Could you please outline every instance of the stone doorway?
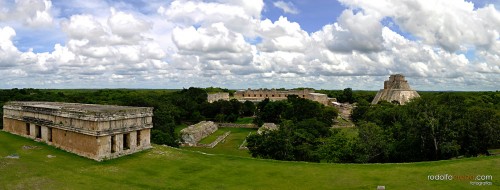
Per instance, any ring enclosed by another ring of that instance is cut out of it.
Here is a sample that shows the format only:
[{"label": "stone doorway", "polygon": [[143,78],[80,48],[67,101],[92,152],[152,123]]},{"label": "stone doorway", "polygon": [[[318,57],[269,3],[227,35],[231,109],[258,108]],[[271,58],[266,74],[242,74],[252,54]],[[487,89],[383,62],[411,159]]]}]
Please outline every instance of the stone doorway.
[{"label": "stone doorway", "polygon": [[35,134],[36,138],[42,138],[41,131],[41,126],[40,125],[36,125],[35,128]]}]

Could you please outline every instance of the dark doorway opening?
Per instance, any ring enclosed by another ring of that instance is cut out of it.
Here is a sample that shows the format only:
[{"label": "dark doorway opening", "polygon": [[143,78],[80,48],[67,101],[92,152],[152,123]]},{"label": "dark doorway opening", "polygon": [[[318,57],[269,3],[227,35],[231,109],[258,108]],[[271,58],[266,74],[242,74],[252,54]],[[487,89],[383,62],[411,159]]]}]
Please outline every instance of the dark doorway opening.
[{"label": "dark doorway opening", "polygon": [[130,149],[130,134],[123,134],[123,150],[127,150]]},{"label": "dark doorway opening", "polygon": [[48,127],[47,130],[48,128],[48,134],[47,132],[48,137],[48,141],[51,142],[52,142],[52,128]]},{"label": "dark doorway opening", "polygon": [[26,135],[30,136],[28,135],[30,135],[30,124],[28,123],[26,123]]},{"label": "dark doorway opening", "polygon": [[139,129],[137,132],[136,146],[139,147],[141,143],[141,132]]},{"label": "dark doorway opening", "polygon": [[117,152],[116,151],[116,136],[112,135],[114,136],[111,136],[111,153]]},{"label": "dark doorway opening", "polygon": [[36,138],[41,138],[42,137],[41,134],[41,126],[37,125],[35,127],[35,132]]}]

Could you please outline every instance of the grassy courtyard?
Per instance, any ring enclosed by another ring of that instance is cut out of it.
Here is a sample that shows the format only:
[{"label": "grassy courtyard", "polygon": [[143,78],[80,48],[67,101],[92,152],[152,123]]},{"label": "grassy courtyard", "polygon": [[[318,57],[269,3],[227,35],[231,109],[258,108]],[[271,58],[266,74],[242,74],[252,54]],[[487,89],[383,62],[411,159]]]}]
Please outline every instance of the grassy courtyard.
[{"label": "grassy courtyard", "polygon": [[[500,185],[500,160],[499,156],[428,162],[400,164],[334,164],[274,161],[223,155],[207,155],[186,150],[154,145],[153,149],[132,155],[104,162],[96,162],[46,145],[35,141],[0,131],[0,189],[376,189],[377,185],[385,185],[387,189],[498,189]],[[433,181],[428,179],[428,175],[436,174],[463,175],[489,175],[493,177],[491,186],[473,187],[468,180]],[[20,159],[10,159],[5,157],[14,154],[20,155]],[[49,159],[48,155],[55,156]]]},{"label": "grassy courtyard", "polygon": [[212,154],[220,154],[240,156],[247,157],[251,157],[247,150],[242,150],[238,149],[239,147],[244,141],[246,137],[250,132],[255,133],[258,129],[240,128],[219,128],[216,132],[205,138],[200,141],[201,143],[208,144],[214,141],[219,136],[223,134],[228,131],[232,132],[228,136],[216,146],[213,148],[191,147],[183,147],[182,149],[190,150],[199,151]]}]

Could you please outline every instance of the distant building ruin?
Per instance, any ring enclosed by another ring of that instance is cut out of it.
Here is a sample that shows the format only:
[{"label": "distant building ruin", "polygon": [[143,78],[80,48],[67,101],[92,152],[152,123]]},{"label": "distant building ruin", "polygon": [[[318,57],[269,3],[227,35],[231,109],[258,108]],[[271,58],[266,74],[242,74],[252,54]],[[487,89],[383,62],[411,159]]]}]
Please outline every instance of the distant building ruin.
[{"label": "distant building ruin", "polygon": [[216,93],[208,93],[207,96],[207,101],[210,103],[212,103],[219,100],[229,100],[229,93],[225,92],[220,92]]},{"label": "distant building ruin", "polygon": [[387,81],[384,81],[384,89],[381,89],[377,94],[374,99],[373,98],[372,104],[377,104],[379,101],[384,100],[392,103],[396,102],[402,105],[408,102],[412,99],[420,96],[416,91],[411,89],[407,81],[406,81],[404,76],[400,74],[394,74],[396,75],[391,75]]},{"label": "distant building ruin", "polygon": [[150,141],[150,130],[153,126],[152,122],[153,108],[149,107],[136,107],[105,105],[50,102],[8,102],[3,107],[3,130],[18,135],[38,140],[79,155],[99,161],[118,157],[151,148]]},{"label": "distant building ruin", "polygon": [[322,104],[326,105],[330,105],[331,100],[326,94],[316,93],[312,90],[308,89],[298,90],[292,90],[260,89],[254,90],[250,89],[242,90],[235,92],[234,97],[239,100],[260,101],[264,100],[264,99],[268,98],[273,101],[282,100],[286,100],[288,96],[293,95],[297,95],[298,97],[316,101]]}]

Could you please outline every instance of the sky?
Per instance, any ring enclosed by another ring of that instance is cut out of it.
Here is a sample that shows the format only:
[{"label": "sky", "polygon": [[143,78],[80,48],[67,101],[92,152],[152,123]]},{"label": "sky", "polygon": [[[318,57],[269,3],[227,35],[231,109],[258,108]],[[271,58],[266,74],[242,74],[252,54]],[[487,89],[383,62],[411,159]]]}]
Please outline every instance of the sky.
[{"label": "sky", "polygon": [[500,91],[500,0],[465,1],[461,0],[262,0],[54,0],[0,0],[0,88],[160,88],[219,87],[233,89],[260,88],[282,88],[311,87],[317,89],[332,89],[377,90],[383,88],[383,82],[392,74],[404,74],[412,89],[440,91]]}]

